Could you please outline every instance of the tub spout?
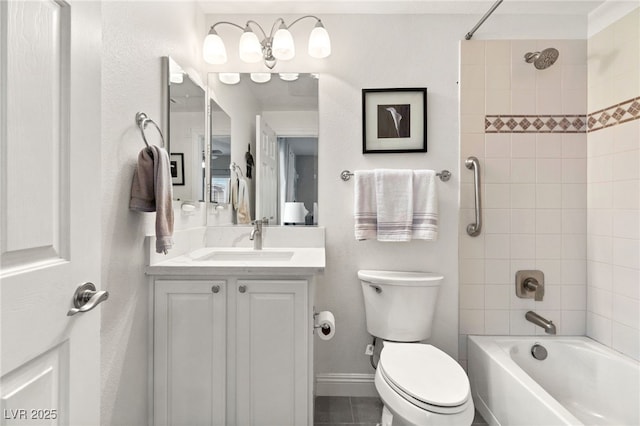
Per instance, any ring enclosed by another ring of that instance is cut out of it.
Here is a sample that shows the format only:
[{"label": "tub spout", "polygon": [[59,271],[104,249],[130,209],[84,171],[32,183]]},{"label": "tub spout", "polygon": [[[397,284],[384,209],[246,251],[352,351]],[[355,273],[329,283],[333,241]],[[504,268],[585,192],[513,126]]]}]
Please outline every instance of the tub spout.
[{"label": "tub spout", "polygon": [[528,311],[525,315],[526,320],[530,321],[530,322],[543,328],[547,334],[556,335],[556,328],[555,324],[551,321],[546,319],[538,314],[532,311]]}]

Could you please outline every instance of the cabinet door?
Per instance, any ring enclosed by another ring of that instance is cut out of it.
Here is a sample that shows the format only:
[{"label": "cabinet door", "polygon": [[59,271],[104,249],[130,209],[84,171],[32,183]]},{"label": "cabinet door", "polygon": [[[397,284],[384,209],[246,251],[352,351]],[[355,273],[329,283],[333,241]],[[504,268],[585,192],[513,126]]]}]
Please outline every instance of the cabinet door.
[{"label": "cabinet door", "polygon": [[237,346],[237,425],[305,425],[308,421],[308,343],[312,332],[309,328],[307,300],[307,282],[303,280],[238,280],[237,285],[237,310],[236,314],[237,328],[236,338]]},{"label": "cabinet door", "polygon": [[163,281],[155,282],[154,319],[154,425],[225,425],[225,370],[226,366],[225,357],[226,316],[225,281]]}]

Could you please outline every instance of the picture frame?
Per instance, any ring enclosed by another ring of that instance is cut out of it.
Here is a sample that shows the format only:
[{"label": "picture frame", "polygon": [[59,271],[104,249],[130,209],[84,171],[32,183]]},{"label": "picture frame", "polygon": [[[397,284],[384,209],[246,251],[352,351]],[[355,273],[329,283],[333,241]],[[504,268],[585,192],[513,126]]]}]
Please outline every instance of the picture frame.
[{"label": "picture frame", "polygon": [[185,186],[184,165],[184,153],[170,153],[170,167],[172,180],[172,184],[178,186]]},{"label": "picture frame", "polygon": [[427,152],[427,88],[395,88],[391,89],[362,89],[363,145],[363,154],[374,153],[402,153]]}]

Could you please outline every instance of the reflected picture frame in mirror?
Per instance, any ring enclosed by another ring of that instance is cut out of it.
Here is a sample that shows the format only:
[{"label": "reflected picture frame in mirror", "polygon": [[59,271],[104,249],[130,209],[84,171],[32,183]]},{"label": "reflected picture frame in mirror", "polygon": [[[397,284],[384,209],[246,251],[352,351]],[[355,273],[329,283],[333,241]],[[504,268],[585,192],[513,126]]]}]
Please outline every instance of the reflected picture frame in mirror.
[{"label": "reflected picture frame in mirror", "polygon": [[[318,225],[317,181],[318,177],[318,97],[319,75],[306,73],[262,73],[258,74],[224,73],[209,73],[207,81],[208,88],[215,93],[216,101],[231,117],[230,161],[238,166],[231,174],[231,187],[237,186],[240,179],[244,179],[250,195],[249,207],[251,219],[268,219],[269,225]],[[291,223],[285,221],[285,203],[303,203],[306,216]],[[235,214],[231,222],[238,224]],[[253,170],[248,162],[253,159]]]}]

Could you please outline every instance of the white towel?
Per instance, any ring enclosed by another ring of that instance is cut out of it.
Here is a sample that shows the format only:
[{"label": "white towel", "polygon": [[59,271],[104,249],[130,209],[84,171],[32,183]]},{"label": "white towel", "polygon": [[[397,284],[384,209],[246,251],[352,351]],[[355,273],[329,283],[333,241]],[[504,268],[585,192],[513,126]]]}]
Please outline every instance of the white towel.
[{"label": "white towel", "polygon": [[412,233],[412,238],[416,239],[437,240],[438,234],[438,198],[436,180],[436,172],[432,170],[415,170],[413,173],[413,210]]},{"label": "white towel", "polygon": [[168,153],[164,149],[157,146],[153,145],[140,151],[132,183],[130,203],[130,209],[145,212],[156,212],[156,252],[166,254],[173,244],[172,238],[174,222],[172,203],[172,183]]},{"label": "white towel", "polygon": [[413,207],[413,170],[406,170],[378,169],[375,172],[375,180],[377,207],[376,211],[377,215],[377,241],[410,241],[412,237]]},{"label": "white towel", "polygon": [[355,171],[355,191],[354,202],[355,236],[356,240],[377,239],[381,241],[408,241],[413,239],[436,240],[438,235],[438,199],[435,170],[376,170],[374,171]]},{"label": "white towel", "polygon": [[245,178],[238,178],[237,202],[235,206],[237,217],[237,224],[246,224],[251,223],[250,211],[249,198],[249,188]]},{"label": "white towel", "polygon": [[355,230],[355,236],[356,240],[376,239],[377,233],[377,211],[375,187],[375,171],[361,171],[355,170],[354,175],[355,184],[354,191],[354,208]]}]

